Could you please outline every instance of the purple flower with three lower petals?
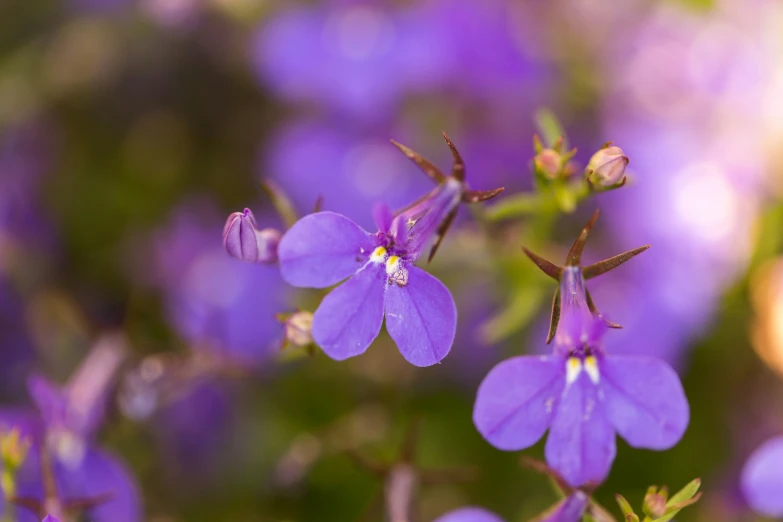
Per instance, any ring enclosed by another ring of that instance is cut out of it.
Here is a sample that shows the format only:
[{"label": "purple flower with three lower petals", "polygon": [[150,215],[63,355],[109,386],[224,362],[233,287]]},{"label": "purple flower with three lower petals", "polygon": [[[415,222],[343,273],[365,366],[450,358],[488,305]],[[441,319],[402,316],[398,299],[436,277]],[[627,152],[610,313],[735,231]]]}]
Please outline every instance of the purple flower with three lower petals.
[{"label": "purple flower with three lower petals", "polygon": [[750,507],[757,512],[770,517],[778,517],[783,516],[783,497],[780,493],[783,488],[783,437],[777,437],[769,440],[760,446],[748,459],[742,471],[741,478],[741,489]]},{"label": "purple flower with three lower petals", "polygon": [[597,212],[570,251],[565,267],[559,267],[529,252],[529,256],[549,275],[561,281],[554,301],[550,339],[556,331],[553,353],[548,356],[519,356],[500,363],[488,375],[479,387],[473,415],[475,426],[492,445],[504,450],[518,450],[534,445],[549,428],[545,451],[547,462],[572,486],[601,483],[608,473],[616,453],[615,434],[619,434],[633,447],[660,450],[668,449],[678,442],[688,425],[689,407],[677,374],[664,362],[653,358],[610,355],[603,351],[602,338],[608,323],[597,310],[585,286],[585,280],[609,271],[647,248],[640,248],[584,268],[579,265],[581,252],[590,230],[597,217]]},{"label": "purple flower with three lower petals", "polygon": [[435,189],[394,216],[385,205],[378,206],[374,214],[378,232],[371,234],[344,216],[331,212],[320,212],[303,217],[283,237],[277,250],[283,279],[294,286],[324,288],[350,278],[326,296],[313,316],[312,334],[315,342],[333,359],[342,360],[363,353],[378,335],[385,315],[387,330],[407,361],[417,366],[430,366],[442,360],[450,351],[456,328],[456,306],[449,290],[438,280],[413,264],[419,258],[429,238],[436,237],[430,255],[431,259],[456,214],[459,204],[487,200],[501,190],[483,192],[469,190],[464,181],[464,164],[452,143],[446,139],[454,157],[453,174],[447,177],[426,160],[406,147],[394,143],[429,176],[439,184]]}]

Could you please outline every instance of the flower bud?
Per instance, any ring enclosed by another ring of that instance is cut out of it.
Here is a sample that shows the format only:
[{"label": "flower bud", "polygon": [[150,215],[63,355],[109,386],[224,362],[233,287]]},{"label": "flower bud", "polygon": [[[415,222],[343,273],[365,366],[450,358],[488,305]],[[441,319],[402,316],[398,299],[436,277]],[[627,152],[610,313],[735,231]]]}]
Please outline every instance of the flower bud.
[{"label": "flower bud", "polygon": [[549,148],[540,151],[534,158],[534,165],[537,171],[543,176],[549,179],[553,179],[557,178],[563,169],[563,159],[559,153],[556,150]]},{"label": "flower bud", "polygon": [[667,501],[665,496],[659,492],[648,492],[645,496],[643,506],[644,512],[654,519],[662,517],[666,513],[667,507]]},{"label": "flower bud", "polygon": [[630,159],[625,156],[621,148],[614,146],[609,142],[602,148],[593,155],[588,163],[586,171],[587,179],[591,185],[603,188],[615,187],[621,185],[625,180],[625,171]]},{"label": "flower bud", "polygon": [[312,334],[312,330],[313,314],[306,311],[297,311],[285,320],[284,326],[285,332],[285,339],[286,343],[294,346],[301,347],[307,346],[313,343]]},{"label": "flower bud", "polygon": [[272,263],[277,261],[277,247],[281,237],[281,233],[277,229],[267,228],[259,230],[253,214],[248,208],[242,212],[231,213],[226,222],[223,233],[224,246],[229,255],[243,261],[261,263]]}]

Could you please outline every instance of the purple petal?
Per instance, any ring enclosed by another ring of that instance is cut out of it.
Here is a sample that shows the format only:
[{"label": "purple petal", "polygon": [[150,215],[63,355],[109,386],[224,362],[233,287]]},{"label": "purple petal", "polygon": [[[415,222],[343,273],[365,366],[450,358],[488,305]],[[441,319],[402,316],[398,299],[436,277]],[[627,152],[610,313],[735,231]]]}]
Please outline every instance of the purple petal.
[{"label": "purple petal", "polygon": [[484,438],[497,448],[510,451],[527,448],[540,439],[549,426],[560,395],[565,385],[565,371],[563,359],[557,357],[521,356],[509,359],[495,366],[486,377],[479,387],[473,414],[474,423]]},{"label": "purple petal", "polygon": [[63,425],[66,421],[68,404],[65,392],[57,386],[42,376],[36,375],[32,375],[28,380],[28,393],[38,408],[44,421],[48,425]]},{"label": "purple petal", "polygon": [[537,522],[579,522],[582,518],[587,507],[589,499],[582,491],[577,490],[557,504],[548,512],[540,518],[536,519]]},{"label": "purple petal", "polygon": [[101,451],[91,449],[87,453],[82,464],[78,469],[70,470],[61,466],[58,475],[62,495],[65,499],[97,497],[111,493],[110,499],[90,510],[88,519],[97,522],[137,522],[141,520],[141,509],[139,493],[127,470],[117,459]]},{"label": "purple petal", "polygon": [[324,298],[313,317],[312,334],[315,341],[328,356],[336,360],[342,360],[363,353],[378,335],[383,321],[384,290],[386,286],[384,265],[371,263],[344,283],[336,288]]},{"label": "purple petal", "polygon": [[58,518],[55,517],[50,514],[48,514],[43,520],[42,522],[60,522]]},{"label": "purple petal", "polygon": [[407,285],[390,284],[386,291],[386,328],[405,359],[412,364],[420,367],[429,366],[439,362],[449,353],[455,337],[457,316],[456,306],[448,288],[436,278],[416,266],[408,266]]},{"label": "purple petal", "polygon": [[631,446],[659,450],[668,449],[678,442],[686,430],[689,420],[689,406],[679,379],[675,371],[665,362],[653,358],[626,356],[609,356],[600,360],[599,369],[606,415],[619,435],[625,439]]},{"label": "purple petal", "polygon": [[379,203],[373,206],[373,217],[376,225],[379,231],[385,233],[389,233],[394,218],[389,206],[385,203]]},{"label": "purple petal", "polygon": [[39,441],[43,440],[45,428],[40,415],[31,408],[5,408],[0,410],[0,432],[7,432],[15,429],[19,431],[21,435],[28,437],[35,441]]},{"label": "purple petal", "polygon": [[563,393],[558,404],[545,448],[546,459],[550,466],[561,474],[568,484],[574,487],[602,482],[608,473],[616,453],[615,433],[598,400],[598,390],[584,370],[577,378]]},{"label": "purple petal", "polygon": [[281,273],[284,280],[293,286],[321,288],[330,286],[352,275],[365,263],[375,247],[372,235],[344,216],[331,212],[320,212],[305,216],[292,226],[281,240],[278,249]]},{"label": "purple petal", "polygon": [[503,522],[503,520],[497,515],[485,509],[471,506],[458,509],[445,514],[435,520],[434,522]]},{"label": "purple petal", "polygon": [[754,452],[744,466],[741,476],[741,487],[746,500],[753,510],[767,516],[774,517],[779,517],[783,516],[783,476],[783,437],[778,437],[767,441]]}]

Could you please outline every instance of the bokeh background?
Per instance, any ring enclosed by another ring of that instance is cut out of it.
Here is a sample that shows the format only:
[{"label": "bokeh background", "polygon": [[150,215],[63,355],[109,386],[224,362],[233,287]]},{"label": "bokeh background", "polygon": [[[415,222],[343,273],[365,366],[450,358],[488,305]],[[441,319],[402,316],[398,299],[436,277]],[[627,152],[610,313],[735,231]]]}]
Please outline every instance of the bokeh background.
[{"label": "bokeh background", "polygon": [[[159,521],[353,521],[382,519],[373,502],[383,483],[349,456],[354,452],[379,461],[393,461],[410,426],[418,422],[416,461],[424,468],[470,468],[471,480],[422,486],[416,506],[423,522],[464,504],[481,504],[516,522],[535,516],[557,499],[545,479],[520,465],[519,454],[499,452],[483,441],[470,421],[475,389],[492,364],[512,354],[542,351],[552,285],[519,254],[522,243],[558,260],[595,207],[603,212],[586,254],[590,262],[650,242],[654,248],[591,286],[599,308],[626,328],[607,334],[608,350],[660,355],[678,368],[691,403],[692,424],[680,445],[663,454],[631,449],[621,442],[611,476],[595,497],[615,512],[613,494],[620,491],[637,506],[650,483],[679,487],[700,476],[706,496],[680,520],[754,520],[738,488],[738,471],[752,450],[770,436],[783,434],[783,158],[783,4],[774,0],[691,0],[600,2],[589,0],[37,0],[0,3],[0,399],[5,407],[30,405],[25,380],[34,371],[63,384],[103,334],[122,332],[129,349],[124,364],[114,376],[98,441],[127,464],[143,497],[144,519]],[[220,234],[227,214],[250,207],[262,226],[283,227],[260,183],[272,179],[304,214],[317,202],[370,227],[371,204],[382,199],[397,207],[430,190],[430,182],[387,141],[404,142],[447,170],[451,158],[439,133],[446,130],[466,160],[469,183],[477,189],[507,188],[497,200],[531,188],[532,135],[562,127],[582,164],[606,141],[614,140],[631,159],[629,186],[587,200],[572,214],[553,213],[497,222],[465,209],[430,268],[453,290],[460,314],[457,343],[439,367],[417,369],[406,364],[384,333],[363,357],[339,363],[301,349],[279,349],[285,330],[274,314],[316,307],[318,295],[285,287],[275,267],[241,263],[224,253]],[[542,443],[526,454],[542,456]]]}]

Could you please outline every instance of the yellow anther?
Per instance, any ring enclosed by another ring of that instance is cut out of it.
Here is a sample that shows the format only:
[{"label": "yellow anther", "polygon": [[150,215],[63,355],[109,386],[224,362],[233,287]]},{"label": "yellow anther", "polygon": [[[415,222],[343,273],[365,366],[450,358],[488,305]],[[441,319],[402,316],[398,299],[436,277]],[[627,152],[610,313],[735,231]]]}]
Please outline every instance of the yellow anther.
[{"label": "yellow anther", "polygon": [[390,256],[386,262],[386,271],[388,275],[391,275],[397,270],[400,258],[397,256]]},{"label": "yellow anther", "polygon": [[387,253],[386,249],[382,246],[378,246],[373,252],[370,258],[371,261],[378,263],[385,261]]},{"label": "yellow anther", "polygon": [[582,368],[582,362],[578,358],[574,357],[570,357],[567,361],[566,368],[566,384],[569,385],[575,381],[581,372]]}]

